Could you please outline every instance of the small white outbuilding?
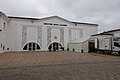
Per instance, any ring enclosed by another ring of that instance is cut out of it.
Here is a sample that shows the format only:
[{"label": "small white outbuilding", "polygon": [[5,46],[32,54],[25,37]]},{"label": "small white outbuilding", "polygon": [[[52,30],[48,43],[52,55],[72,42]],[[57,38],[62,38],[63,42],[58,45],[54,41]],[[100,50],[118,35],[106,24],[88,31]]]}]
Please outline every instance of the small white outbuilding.
[{"label": "small white outbuilding", "polygon": [[70,51],[81,52],[87,52],[85,53],[90,52],[94,52],[94,39],[90,38],[86,39],[88,40],[85,40],[77,42],[72,42],[68,44],[69,48]]}]

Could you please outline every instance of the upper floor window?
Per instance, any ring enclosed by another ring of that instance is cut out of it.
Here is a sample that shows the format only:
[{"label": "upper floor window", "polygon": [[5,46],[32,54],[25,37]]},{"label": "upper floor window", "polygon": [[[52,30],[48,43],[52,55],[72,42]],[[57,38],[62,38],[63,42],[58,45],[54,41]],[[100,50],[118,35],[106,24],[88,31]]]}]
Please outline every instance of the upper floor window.
[{"label": "upper floor window", "polygon": [[6,23],[4,21],[3,30],[6,31]]},{"label": "upper floor window", "polygon": [[2,45],[1,43],[1,47],[2,49]]},{"label": "upper floor window", "polygon": [[44,23],[44,25],[50,25],[61,26],[67,26],[67,24],[60,24],[48,23]]}]

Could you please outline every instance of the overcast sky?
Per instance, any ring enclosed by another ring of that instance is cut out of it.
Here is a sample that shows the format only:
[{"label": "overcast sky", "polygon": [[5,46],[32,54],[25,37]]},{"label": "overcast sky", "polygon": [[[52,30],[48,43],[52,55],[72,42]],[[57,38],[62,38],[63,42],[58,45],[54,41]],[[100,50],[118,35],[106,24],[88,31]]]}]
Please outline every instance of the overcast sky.
[{"label": "overcast sky", "polygon": [[71,21],[84,22],[96,23],[99,24],[99,32],[115,29],[120,29],[120,0],[0,0],[0,10],[6,14],[6,15],[17,16],[35,17],[43,18],[42,17],[57,15],[62,17]]}]

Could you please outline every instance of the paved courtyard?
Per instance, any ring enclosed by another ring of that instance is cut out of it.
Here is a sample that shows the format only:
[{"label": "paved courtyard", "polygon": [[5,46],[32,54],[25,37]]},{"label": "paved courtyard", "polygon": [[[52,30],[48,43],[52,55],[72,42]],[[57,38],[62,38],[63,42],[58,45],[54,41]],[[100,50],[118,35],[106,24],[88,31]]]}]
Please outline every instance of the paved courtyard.
[{"label": "paved courtyard", "polygon": [[4,53],[0,54],[0,80],[120,80],[120,56],[108,55],[99,54],[89,53],[81,53],[65,51],[51,52],[47,52],[14,52]]}]

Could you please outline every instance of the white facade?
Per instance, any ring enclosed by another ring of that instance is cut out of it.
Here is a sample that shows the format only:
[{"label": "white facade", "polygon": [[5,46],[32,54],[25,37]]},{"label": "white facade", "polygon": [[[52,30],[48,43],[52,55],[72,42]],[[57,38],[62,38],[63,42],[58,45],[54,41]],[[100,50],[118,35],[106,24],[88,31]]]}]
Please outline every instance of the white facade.
[{"label": "white facade", "polygon": [[4,15],[6,14],[1,14],[0,12],[0,52],[2,52],[7,51],[8,43],[7,45],[8,41],[8,35],[7,37],[8,33],[8,26],[7,28],[8,24],[8,18]]},{"label": "white facade", "polygon": [[21,51],[26,50],[24,51],[33,50],[48,50],[49,47],[57,46],[57,48],[61,46],[62,47],[64,47],[65,51],[68,47],[68,44],[74,42],[80,42],[81,40],[83,41],[87,39],[92,35],[96,34],[98,29],[98,25],[96,24],[84,23],[72,22],[57,16],[55,16],[39,19],[30,18],[16,17],[7,17],[4,13],[0,13],[0,52],[11,51]]}]

